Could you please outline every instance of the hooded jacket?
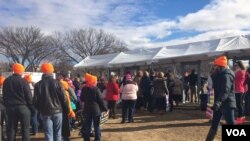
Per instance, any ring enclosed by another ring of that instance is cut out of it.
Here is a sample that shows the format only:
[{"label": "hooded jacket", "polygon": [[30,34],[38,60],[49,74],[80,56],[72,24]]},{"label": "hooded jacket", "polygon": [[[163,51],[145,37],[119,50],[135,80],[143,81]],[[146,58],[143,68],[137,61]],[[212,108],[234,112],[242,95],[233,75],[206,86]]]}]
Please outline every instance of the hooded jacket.
[{"label": "hooded jacket", "polygon": [[42,79],[43,80],[41,80],[35,84],[33,102],[35,106],[38,110],[43,115],[49,116],[57,113],[61,113],[64,108],[65,112],[69,110],[67,105],[66,102],[66,101],[63,88],[60,83],[60,82],[54,79],[53,78],[51,75],[47,74],[43,74]]}]

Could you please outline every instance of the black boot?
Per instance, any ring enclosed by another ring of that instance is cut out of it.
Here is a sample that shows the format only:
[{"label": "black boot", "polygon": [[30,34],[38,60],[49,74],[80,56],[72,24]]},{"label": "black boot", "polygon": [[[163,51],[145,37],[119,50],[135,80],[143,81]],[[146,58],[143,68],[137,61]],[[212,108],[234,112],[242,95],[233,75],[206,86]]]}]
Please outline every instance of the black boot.
[{"label": "black boot", "polygon": [[212,129],[210,129],[205,141],[213,141],[216,135],[217,131],[216,131]]}]

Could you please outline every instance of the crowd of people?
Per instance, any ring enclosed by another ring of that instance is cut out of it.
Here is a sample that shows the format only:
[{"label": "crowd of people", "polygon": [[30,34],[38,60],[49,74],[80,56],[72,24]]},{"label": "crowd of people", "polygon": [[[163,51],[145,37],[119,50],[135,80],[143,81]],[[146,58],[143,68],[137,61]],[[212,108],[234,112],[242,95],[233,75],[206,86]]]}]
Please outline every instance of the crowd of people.
[{"label": "crowd of people", "polygon": [[[61,74],[57,75],[56,80],[53,76],[54,70],[53,64],[47,63],[41,64],[41,71],[43,74],[41,80],[35,84],[32,81],[32,77],[29,75],[22,76],[25,70],[24,66],[16,63],[12,66],[13,74],[6,79],[0,75],[0,85],[3,91],[3,102],[6,109],[6,116],[5,121],[7,126],[6,133],[9,141],[14,141],[17,131],[18,121],[21,126],[22,141],[30,141],[30,122],[32,129],[33,136],[37,134],[39,126],[43,129],[46,141],[60,141],[62,137],[66,141],[70,141],[70,131],[75,128],[75,114],[79,109],[83,109],[82,112],[85,121],[82,127],[84,129],[83,136],[85,141],[90,141],[92,127],[94,129],[95,141],[101,140],[100,122],[102,113],[109,114],[109,119],[118,119],[117,106],[121,106],[121,124],[134,122],[133,116],[135,112],[139,112],[143,110],[153,114],[162,114],[173,111],[175,107],[182,103],[190,102],[195,103],[199,103],[199,95],[205,93],[203,89],[197,91],[198,77],[194,69],[190,72],[185,72],[181,77],[169,71],[167,73],[151,71],[143,71],[139,70],[135,76],[129,70],[123,76],[111,75],[108,80],[101,78],[98,80],[97,76],[86,72],[83,77],[79,76],[70,79],[67,75]],[[228,68],[227,57],[223,56],[216,59],[208,79],[203,78],[201,86],[209,91],[214,91],[215,96],[214,100],[212,125],[206,140],[214,140],[222,114],[228,124],[241,124],[245,122],[245,114],[249,114],[250,108],[250,89],[250,69],[246,69],[241,61],[237,61],[234,65],[234,72]],[[233,118],[237,110],[237,119]],[[208,85],[205,84],[207,80]]]}]

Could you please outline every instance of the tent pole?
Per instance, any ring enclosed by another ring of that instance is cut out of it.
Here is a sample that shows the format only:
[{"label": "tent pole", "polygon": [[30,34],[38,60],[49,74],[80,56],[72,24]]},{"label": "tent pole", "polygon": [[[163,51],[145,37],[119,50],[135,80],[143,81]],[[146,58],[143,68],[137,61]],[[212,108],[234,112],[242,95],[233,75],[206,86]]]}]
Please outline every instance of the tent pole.
[{"label": "tent pole", "polygon": [[200,98],[201,84],[201,61],[198,61],[198,71],[197,69],[198,77],[198,85],[197,92],[198,98],[198,102],[200,102]]}]

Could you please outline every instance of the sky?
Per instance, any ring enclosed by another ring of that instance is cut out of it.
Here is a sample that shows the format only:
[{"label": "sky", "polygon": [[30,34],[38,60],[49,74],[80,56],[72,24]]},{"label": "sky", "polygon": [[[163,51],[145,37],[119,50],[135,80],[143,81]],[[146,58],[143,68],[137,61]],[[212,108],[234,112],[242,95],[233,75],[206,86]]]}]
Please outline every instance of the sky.
[{"label": "sky", "polygon": [[0,27],[13,26],[39,26],[44,34],[52,34],[56,31],[66,32],[72,29],[89,28],[103,29],[105,32],[114,34],[118,38],[126,43],[129,49],[145,47],[160,47],[170,45],[220,38],[245,34],[250,34],[250,0],[0,0]]}]

